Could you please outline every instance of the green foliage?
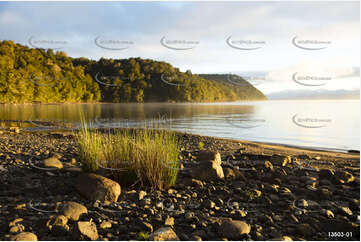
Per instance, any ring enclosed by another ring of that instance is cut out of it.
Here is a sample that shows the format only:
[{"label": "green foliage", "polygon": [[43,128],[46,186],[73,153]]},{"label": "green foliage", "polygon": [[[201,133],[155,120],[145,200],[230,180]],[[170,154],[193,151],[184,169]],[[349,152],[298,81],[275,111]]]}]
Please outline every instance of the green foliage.
[{"label": "green foliage", "polygon": [[0,103],[22,103],[29,102],[52,103],[77,102],[147,102],[213,102],[247,100],[262,100],[266,99],[264,95],[250,84],[238,86],[226,81],[226,75],[195,75],[189,70],[182,72],[178,69],[165,62],[154,61],[149,59],[134,58],[124,59],[108,59],[102,58],[98,61],[83,58],[70,58],[62,50],[55,53],[51,50],[37,49],[32,49],[10,41],[1,41],[0,46]]},{"label": "green foliage", "polygon": [[[235,95],[237,99],[238,100],[266,100],[266,99],[265,95],[251,84],[245,80],[241,77],[233,74],[234,75],[224,74],[201,74],[198,76],[200,76],[206,79],[213,80],[221,84],[226,87],[225,91],[229,93],[226,95]],[[232,82],[228,81],[231,80]]]},{"label": "green foliage", "polygon": [[101,95],[98,85],[92,80],[91,76],[85,74],[83,67],[79,66],[75,67],[72,62],[72,58],[66,57],[65,52],[56,52],[55,54],[50,50],[46,51],[42,49],[32,49],[10,41],[2,41],[0,44],[0,103],[24,103],[29,102],[52,103],[77,102],[86,102],[99,101]]},{"label": "green foliage", "polygon": [[82,118],[82,128],[80,132],[76,134],[78,145],[78,151],[79,157],[82,162],[82,169],[88,172],[92,172],[96,171],[99,167],[96,161],[101,159],[103,158],[101,155],[102,143],[101,136],[96,132],[91,131],[88,127],[86,122]]}]

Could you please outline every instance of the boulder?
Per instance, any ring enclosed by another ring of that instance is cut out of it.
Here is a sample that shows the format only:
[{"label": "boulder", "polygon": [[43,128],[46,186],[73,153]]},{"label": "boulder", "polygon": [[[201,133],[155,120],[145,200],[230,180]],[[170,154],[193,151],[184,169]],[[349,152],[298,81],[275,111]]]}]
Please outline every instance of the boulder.
[{"label": "boulder", "polygon": [[44,160],[44,163],[43,163],[45,167],[52,168],[56,168],[61,169],[63,168],[63,164],[62,163],[57,157],[53,156],[53,157],[48,158]]},{"label": "boulder", "polygon": [[98,200],[105,203],[105,204],[109,204],[113,202],[116,202],[121,192],[121,188],[119,184],[112,180],[96,174],[90,173],[84,173],[79,175],[77,179],[76,188],[81,195],[92,201],[96,201]]},{"label": "boulder", "polygon": [[141,200],[148,194],[144,191],[140,191],[138,195],[139,200]]},{"label": "boulder", "polygon": [[53,234],[56,236],[63,236],[67,235],[70,229],[71,228],[67,225],[68,219],[68,218],[63,215],[60,215],[54,218],[53,216],[47,223],[47,226],[52,233]]},{"label": "boulder", "polygon": [[18,127],[11,127],[9,128],[10,132],[20,133],[20,128]]},{"label": "boulder", "polygon": [[33,233],[29,232],[24,232],[17,234],[10,237],[10,240],[13,241],[38,241],[38,240],[37,236]]},{"label": "boulder", "polygon": [[350,209],[349,207],[340,206],[337,208],[339,213],[344,216],[351,216],[353,213]]},{"label": "boulder", "polygon": [[270,171],[274,171],[274,169],[273,164],[269,161],[265,161],[264,164],[266,169]]},{"label": "boulder", "polygon": [[329,169],[323,169],[319,171],[319,180],[323,180],[323,179],[331,181],[335,179],[334,178],[335,172],[333,170]]},{"label": "boulder", "polygon": [[202,161],[199,165],[199,166],[193,168],[190,172],[192,177],[200,180],[207,181],[224,179],[224,176],[223,169],[219,163],[220,162],[214,161],[216,160],[210,161]]},{"label": "boulder", "polygon": [[307,237],[313,235],[315,232],[313,228],[308,224],[300,224],[298,225],[297,226],[297,232],[301,235]]},{"label": "boulder", "polygon": [[147,232],[152,233],[153,231],[153,226],[149,223],[144,221],[139,218],[138,217],[135,221],[136,228],[137,226],[139,230],[143,232]]},{"label": "boulder", "polygon": [[230,168],[226,168],[222,171],[224,171],[224,175],[226,179],[233,179],[235,178],[235,174],[233,170],[233,169]]},{"label": "boulder", "polygon": [[220,165],[222,164],[221,157],[220,153],[217,151],[199,151],[197,155],[196,156],[196,160],[199,161],[215,161],[216,163]]},{"label": "boulder", "polygon": [[350,173],[346,171],[336,171],[335,173],[335,177],[339,183],[349,183],[354,181],[355,180],[354,176]]},{"label": "boulder", "polygon": [[66,202],[62,210],[62,212],[66,218],[67,218],[73,221],[78,221],[81,215],[83,214],[87,214],[88,212],[87,208],[81,204],[74,202]]},{"label": "boulder", "polygon": [[112,227],[112,223],[108,221],[104,221],[100,224],[100,228],[103,229],[110,229]]},{"label": "boulder", "polygon": [[287,236],[281,236],[283,237],[279,237],[271,239],[269,240],[271,241],[293,241],[291,237]]},{"label": "boulder", "polygon": [[23,222],[25,220],[22,218],[16,218],[16,219],[12,221],[9,223],[9,227],[11,227],[15,226],[19,223]]},{"label": "boulder", "polygon": [[286,166],[287,164],[291,164],[292,162],[291,157],[289,156],[276,155],[272,155],[270,158],[270,161],[274,164],[278,165],[279,166]]},{"label": "boulder", "polygon": [[176,234],[172,229],[173,228],[167,227],[161,227],[149,236],[149,240],[152,241],[178,241],[180,240]]},{"label": "boulder", "polygon": [[174,226],[174,219],[175,218],[171,217],[168,216],[165,220],[164,225],[168,226],[172,226],[170,227]]},{"label": "boulder", "polygon": [[243,221],[235,220],[231,220],[233,221],[226,221],[221,224],[219,231],[220,235],[232,240],[240,240],[244,238],[244,235],[249,234],[251,230],[251,226],[245,222]]},{"label": "boulder", "polygon": [[329,231],[346,232],[355,231],[356,229],[359,230],[357,227],[358,226],[359,228],[359,225],[346,221],[339,219],[327,219],[320,224],[321,228],[325,231]]},{"label": "boulder", "polygon": [[83,221],[76,223],[73,236],[74,236],[74,239],[79,240],[97,240],[99,236],[98,237],[98,232],[96,226],[97,225],[93,222]]},{"label": "boulder", "polygon": [[24,225],[20,224],[17,224],[17,225],[10,227],[9,232],[11,233],[15,233],[13,234],[23,232],[25,229]]}]

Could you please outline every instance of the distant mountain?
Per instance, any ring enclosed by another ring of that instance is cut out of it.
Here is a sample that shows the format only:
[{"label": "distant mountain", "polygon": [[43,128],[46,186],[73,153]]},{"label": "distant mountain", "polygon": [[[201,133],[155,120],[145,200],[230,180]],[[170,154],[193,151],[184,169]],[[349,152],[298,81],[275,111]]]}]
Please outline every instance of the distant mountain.
[{"label": "distant mountain", "polygon": [[124,59],[108,59],[102,58],[97,61],[84,58],[69,58],[65,52],[41,49],[35,49],[8,41],[0,41],[0,103],[24,103],[29,102],[52,103],[79,102],[203,102],[216,102],[246,100],[262,100],[267,99],[262,93],[247,82],[242,80],[237,76],[231,76],[236,82],[227,81],[227,75],[195,75],[190,70],[183,72],[168,63],[156,61],[149,59],[134,58]]},{"label": "distant mountain", "polygon": [[267,98],[271,100],[276,100],[283,99],[281,100],[302,99],[319,99],[317,100],[324,99],[360,99],[360,90],[323,90],[319,89],[321,90],[313,90],[315,91],[307,90],[286,90],[284,91],[267,94]]}]

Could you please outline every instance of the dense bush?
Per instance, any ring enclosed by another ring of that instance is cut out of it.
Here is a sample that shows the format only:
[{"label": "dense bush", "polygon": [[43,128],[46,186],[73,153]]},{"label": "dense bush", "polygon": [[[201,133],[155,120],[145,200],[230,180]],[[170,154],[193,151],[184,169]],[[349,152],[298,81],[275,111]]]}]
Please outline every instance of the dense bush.
[{"label": "dense bush", "polygon": [[51,50],[37,49],[32,49],[10,41],[1,41],[0,46],[0,103],[19,103],[30,102],[53,103],[76,102],[92,102],[96,101],[105,102],[208,102],[246,100],[261,100],[266,99],[262,93],[244,80],[240,79],[244,85],[234,85],[226,80],[226,75],[199,75],[193,74],[189,71],[183,72],[167,63],[138,58],[120,59],[106,59],[102,58],[98,61],[90,60],[86,58],[70,58],[62,50],[55,53]]},{"label": "dense bush", "polygon": [[52,103],[75,102],[86,102],[99,101],[101,95],[99,87],[93,80],[91,76],[84,73],[84,68],[80,66],[74,66],[72,62],[72,58],[67,57],[65,53],[59,51],[55,53],[51,50],[37,49],[31,49],[22,45],[13,43],[12,41],[1,41],[0,46],[0,103],[18,103],[31,102]]}]

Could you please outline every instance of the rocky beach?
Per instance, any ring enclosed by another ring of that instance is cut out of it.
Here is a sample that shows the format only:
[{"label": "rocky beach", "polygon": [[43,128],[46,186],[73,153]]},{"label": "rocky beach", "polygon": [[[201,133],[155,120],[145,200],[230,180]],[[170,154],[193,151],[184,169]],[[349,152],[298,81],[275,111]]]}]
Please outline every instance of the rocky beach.
[{"label": "rocky beach", "polygon": [[342,153],[327,151],[319,151],[253,142],[229,140],[181,133],[178,134],[182,147],[179,172],[175,186],[162,190],[155,190],[135,184],[127,186],[120,185],[111,179],[112,170],[105,167],[98,170],[97,174],[88,174],[82,171],[73,132],[65,131],[51,131],[29,132],[18,128],[0,129],[0,240],[187,240],[356,240],[360,239],[360,158],[358,152]]}]

